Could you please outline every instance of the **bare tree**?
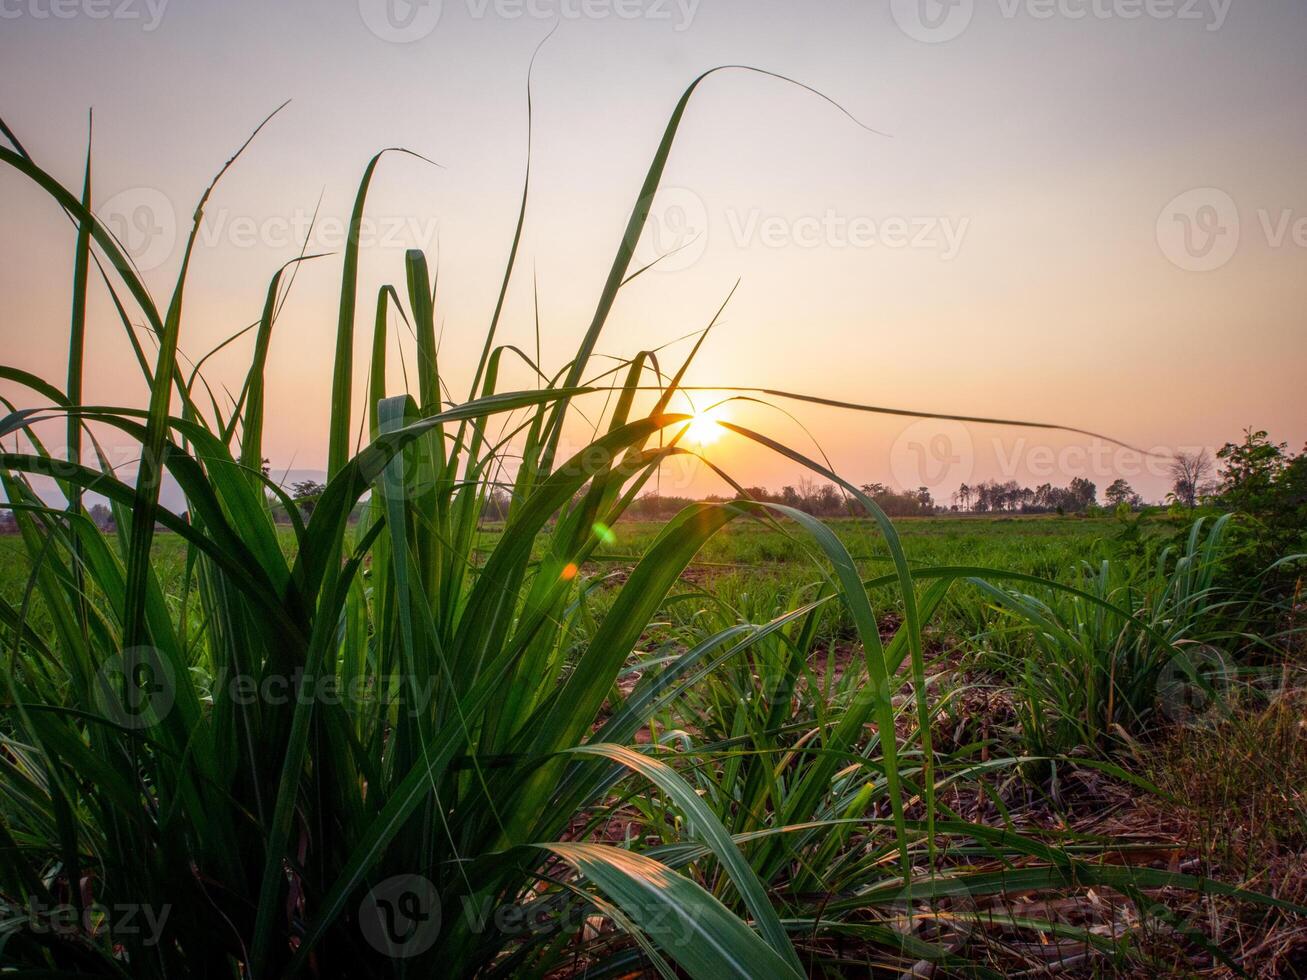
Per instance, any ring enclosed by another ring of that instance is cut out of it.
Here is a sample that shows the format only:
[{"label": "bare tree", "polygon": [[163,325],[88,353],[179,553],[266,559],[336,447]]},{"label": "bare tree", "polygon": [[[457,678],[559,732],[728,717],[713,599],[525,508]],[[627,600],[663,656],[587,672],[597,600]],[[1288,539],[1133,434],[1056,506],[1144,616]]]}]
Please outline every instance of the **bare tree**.
[{"label": "bare tree", "polygon": [[1214,471],[1214,464],[1211,456],[1205,448],[1193,453],[1179,452],[1173,457],[1169,467],[1169,473],[1173,480],[1172,496],[1179,502],[1191,508],[1195,507],[1200,496],[1209,489]]}]

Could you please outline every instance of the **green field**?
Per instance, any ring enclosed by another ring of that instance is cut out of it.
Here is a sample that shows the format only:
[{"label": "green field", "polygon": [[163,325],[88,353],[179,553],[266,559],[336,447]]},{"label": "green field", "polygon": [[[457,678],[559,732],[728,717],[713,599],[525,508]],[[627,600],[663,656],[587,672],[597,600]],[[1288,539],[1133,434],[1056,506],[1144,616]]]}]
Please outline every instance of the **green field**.
[{"label": "green field", "polygon": [[[927,611],[920,676],[928,688],[930,742],[912,720],[913,697],[895,698],[904,746],[931,745],[938,820],[975,819],[999,828],[1016,826],[1069,856],[1079,847],[1065,831],[1098,832],[1101,808],[1170,855],[1199,855],[1222,877],[1257,881],[1305,843],[1307,815],[1300,793],[1284,791],[1307,774],[1307,751],[1292,725],[1294,703],[1244,677],[1219,677],[1222,708],[1166,665],[1166,653],[1145,631],[1154,628],[1179,645],[1213,643],[1229,651],[1234,619],[1213,579],[1229,548],[1219,542],[1215,514],[1202,519],[1209,531],[1191,538],[1189,517],[1157,513],[1142,517],[940,517],[897,521],[902,557],[926,583],[931,569],[966,568],[973,574]],[[673,697],[656,699],[627,726],[622,740],[667,759],[730,831],[744,839],[807,815],[828,830],[796,843],[799,851],[749,852],[769,872],[771,898],[803,909],[805,893],[852,894],[884,879],[881,866],[894,860],[894,834],[858,834],[840,823],[859,813],[891,817],[875,724],[841,728],[850,715],[863,716],[869,681],[866,639],[848,603],[828,601],[840,591],[830,559],[794,521],[766,519],[731,522],[697,549],[620,660],[595,723],[601,734],[674,674],[689,681]],[[576,597],[560,609],[562,675],[605,636],[605,623],[620,617],[625,587],[669,530],[663,523],[619,520],[568,578]],[[178,534],[160,532],[153,541],[151,571],[167,607],[196,652],[188,669],[204,711],[215,711],[231,693],[204,648],[214,624],[205,620],[205,572]],[[968,931],[968,957],[1008,970],[1029,936],[1089,921],[1107,929],[1114,915],[1041,877],[1066,906],[1062,913],[1024,923],[998,916],[988,898],[931,901],[947,922],[988,908],[985,940]],[[638,832],[647,845],[675,850],[684,832],[666,797],[631,786],[578,813],[574,832],[612,842]],[[864,580],[882,639],[893,651],[905,636],[902,594],[888,581],[894,555],[874,521],[845,519],[828,522]],[[0,538],[0,596],[37,637],[58,637],[31,554],[13,535]],[[836,928],[801,947],[808,973],[836,976],[886,952],[879,932]],[[1112,955],[1167,970],[1183,950],[1165,924],[1144,921]],[[1157,808],[1171,799],[1219,795],[1224,817],[1195,808],[1193,834],[1151,833]],[[788,617],[795,627],[757,639],[687,675],[684,667],[706,643],[717,654],[727,636],[745,637]],[[469,589],[505,541],[505,524],[485,524],[469,550]],[[1258,778],[1220,778],[1194,771],[1237,749],[1259,760]],[[361,719],[378,709],[388,718],[404,693],[373,684],[343,707]],[[1253,819],[1266,842],[1236,855],[1225,849],[1224,836]],[[1284,912],[1260,912],[1239,921],[1262,933],[1285,928]],[[906,747],[899,776],[914,785],[929,773]],[[530,563],[546,568],[555,525],[534,542]],[[1180,893],[1164,915],[1196,916],[1200,907]],[[295,532],[282,526],[274,537],[289,560],[297,553]],[[1189,560],[1208,583],[1178,583]],[[937,924],[930,932],[955,943],[954,926]],[[363,601],[369,619],[382,616],[374,595]],[[910,821],[923,818],[919,798],[903,811]],[[794,612],[813,600],[822,605],[798,620]],[[892,904],[867,921],[893,921]],[[1008,589],[1001,573],[1029,575]],[[1274,660],[1287,688],[1289,661]],[[1262,811],[1276,801],[1289,807],[1273,816]]]},{"label": "green field", "polygon": [[[1110,548],[1121,532],[1120,522],[1111,517],[973,517],[907,518],[895,521],[908,558],[916,563],[942,565],[976,564],[1010,568],[1033,574],[1054,577],[1072,575],[1079,561]],[[690,566],[714,577],[794,571],[797,580],[812,580],[815,567],[811,545],[799,536],[757,522],[723,529],[698,552]],[[629,566],[645,551],[663,527],[659,522],[622,520],[614,529],[615,538],[598,550],[585,572],[597,574],[606,566]],[[844,519],[829,522],[855,558],[866,561],[868,569],[890,559],[884,543],[872,521]],[[0,535],[0,556],[5,594],[12,598],[19,596],[26,580],[26,564],[18,537]],[[184,572],[184,541],[165,532],[156,539],[153,560],[167,587],[174,587]],[[484,551],[492,550],[503,526],[483,524],[478,545]],[[1182,524],[1159,517],[1150,526],[1150,534],[1172,533]],[[288,527],[278,532],[286,554],[293,554],[295,538]]]},{"label": "green field", "polygon": [[[973,565],[1007,569],[1072,583],[1081,573],[1081,563],[1089,558],[1116,554],[1121,522],[1109,517],[977,517],[905,518],[896,522],[908,560],[921,565]],[[783,607],[791,596],[812,588],[824,578],[825,561],[800,534],[756,521],[725,527],[698,552],[683,577],[683,589],[710,584],[713,595],[737,601],[744,596],[752,616]],[[581,580],[598,585],[597,596],[602,601],[606,577],[628,571],[654,540],[664,525],[656,522],[623,520],[614,527],[612,540],[602,545],[582,569]],[[843,519],[829,522],[869,578],[888,569],[889,552],[872,521]],[[156,539],[151,562],[165,592],[180,595],[185,573],[185,543],[175,535],[162,533]],[[17,605],[28,587],[28,566],[19,538],[0,535],[0,593]],[[484,524],[478,537],[479,554],[491,553],[501,534],[503,525]],[[1159,516],[1150,523],[1147,536],[1157,540],[1184,525]],[[880,589],[878,606],[887,612],[898,605],[893,588]],[[295,553],[295,539],[289,527],[281,527],[278,537],[287,556]]]},{"label": "green field", "polygon": [[[360,238],[374,166],[362,177],[344,251],[327,423],[327,482],[294,500],[270,479],[264,441],[267,352],[296,263],[272,274],[258,319],[227,342],[250,356],[243,381],[211,384],[183,346],[185,265],[169,302],[161,306],[92,207],[90,164],[80,188],[65,188],[10,137],[0,159],[76,225],[68,372],[53,380],[0,365],[10,398],[0,424],[0,489],[17,533],[0,542],[0,976],[215,977],[741,978],[1177,974],[1247,968],[1271,977],[1307,963],[1307,781],[1300,574],[1307,463],[1249,439],[1246,470],[1211,508],[1139,512],[1123,497],[1116,517],[889,519],[877,496],[770,436],[733,425],[736,436],[789,461],[834,509],[747,497],[689,502],[660,526],[624,520],[702,417],[673,411],[711,320],[681,364],[642,349],[614,365],[599,342],[625,284],[692,87],[666,126],[585,333],[574,351],[539,351],[536,384],[506,388],[501,366],[526,355],[500,337],[497,305],[465,395],[441,372],[433,271],[417,249],[375,294],[359,284]],[[135,348],[150,395],[145,407],[107,407],[82,396],[89,309],[113,309]],[[99,451],[105,431],[138,444],[130,477]],[[165,478],[186,498],[185,518],[159,508]],[[114,533],[102,533],[86,493],[110,500]],[[527,210],[525,195],[502,287],[509,290]],[[1094,487],[1081,479],[1078,510],[1097,513]],[[392,348],[412,347],[397,391]],[[68,503],[40,494],[54,480]],[[355,363],[366,330],[372,355]]]}]

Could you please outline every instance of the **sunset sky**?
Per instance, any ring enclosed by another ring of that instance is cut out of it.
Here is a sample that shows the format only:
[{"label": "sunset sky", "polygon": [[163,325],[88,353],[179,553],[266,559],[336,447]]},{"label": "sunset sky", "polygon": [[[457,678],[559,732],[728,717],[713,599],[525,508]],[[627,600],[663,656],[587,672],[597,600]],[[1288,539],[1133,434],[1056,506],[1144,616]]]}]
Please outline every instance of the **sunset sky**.
[{"label": "sunset sky", "polygon": [[[94,107],[94,206],[126,239],[158,299],[171,292],[191,211],[208,180],[270,110],[291,99],[228,174],[210,202],[186,294],[181,347],[194,358],[258,317],[270,276],[300,249],[295,234],[322,200],[312,251],[336,252],[303,268],[272,339],[267,448],[275,470],[323,468],[343,233],[360,175],[375,150],[401,145],[439,164],[388,154],[373,184],[359,295],[359,404],[376,289],[403,282],[404,247],[424,247],[440,274],[441,364],[460,398],[470,382],[511,242],[527,149],[526,76],[533,49],[557,25],[536,60],[532,189],[523,248],[500,339],[534,351],[532,277],[538,284],[544,362],[557,371],[586,329],[640,183],[677,97],[700,71],[729,62],[780,72],[822,91],[864,125],[796,86],[739,71],[714,76],[690,105],[640,256],[681,249],[621,293],[600,352],[624,358],[703,328],[738,280],[739,287],[686,381],[699,386],[754,386],[898,408],[1065,423],[1158,451],[1223,444],[1251,424],[1300,449],[1307,438],[1307,6],[1299,0],[1022,0],[869,2],[701,0],[350,0],[326,4],[139,0],[0,0],[0,114],[37,161],[70,187],[80,188],[88,107]],[[1078,436],[990,426],[922,423],[767,399],[797,417],[753,403],[725,407],[724,416],[811,450],[813,438],[849,480],[928,486],[944,501],[960,482],[994,478],[1060,484],[1086,475],[1103,489],[1121,474],[1152,500],[1169,488],[1160,466]],[[0,360],[63,384],[74,230],[38,188],[0,170]],[[145,387],[102,290],[93,289],[86,402],[141,405]],[[742,482],[777,487],[798,480],[798,467],[723,437],[708,450]],[[252,337],[209,361],[213,387],[240,385]],[[668,473],[664,492],[720,492],[711,473]],[[685,340],[662,353],[665,366],[689,351]]]}]

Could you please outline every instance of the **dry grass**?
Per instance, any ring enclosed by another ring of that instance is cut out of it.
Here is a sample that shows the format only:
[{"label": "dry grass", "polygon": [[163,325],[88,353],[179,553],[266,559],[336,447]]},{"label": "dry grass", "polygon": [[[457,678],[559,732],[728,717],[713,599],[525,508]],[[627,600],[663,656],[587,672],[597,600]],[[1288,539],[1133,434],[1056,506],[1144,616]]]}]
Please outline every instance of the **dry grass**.
[{"label": "dry grass", "polygon": [[[1228,717],[1209,728],[1180,728],[1163,746],[1154,767],[1154,779],[1181,804],[1171,813],[1179,834],[1207,872],[1301,905],[1307,898],[1307,692],[1297,686],[1275,697],[1268,706],[1233,708]],[[1240,908],[1218,900],[1191,910],[1201,916],[1204,931],[1256,977],[1307,977],[1307,922],[1278,912]]]}]

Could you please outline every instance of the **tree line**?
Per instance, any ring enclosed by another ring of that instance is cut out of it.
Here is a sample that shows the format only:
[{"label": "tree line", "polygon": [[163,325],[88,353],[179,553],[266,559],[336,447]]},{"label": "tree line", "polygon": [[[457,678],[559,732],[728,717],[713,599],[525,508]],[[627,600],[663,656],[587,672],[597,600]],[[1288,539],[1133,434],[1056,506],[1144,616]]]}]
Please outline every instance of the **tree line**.
[{"label": "tree line", "polygon": [[[1097,487],[1090,481],[1078,477],[1069,487],[1054,487],[1048,484],[1032,489],[1010,481],[1006,483],[986,482],[971,486],[965,485],[952,495],[952,505],[936,501],[927,486],[903,492],[877,482],[862,485],[860,489],[891,517],[914,517],[966,512],[983,513],[1084,513],[1097,504]],[[749,487],[734,497],[696,498],[650,494],[640,498],[628,511],[629,516],[648,520],[668,518],[697,499],[720,502],[732,499],[749,499],[785,505],[817,517],[839,517],[862,513],[862,508],[852,497],[833,484],[802,481],[775,491],[761,486]],[[1138,495],[1126,485],[1123,491],[1114,484],[1109,490],[1109,500],[1137,501]]]},{"label": "tree line", "polygon": [[[1241,442],[1228,442],[1214,455],[1205,450],[1174,455],[1168,470],[1173,484],[1165,502],[1190,509],[1203,505],[1267,517],[1280,544],[1297,536],[1307,524],[1307,446],[1300,455],[1291,454],[1286,443],[1271,443],[1267,431],[1247,429]],[[955,513],[1082,514],[1099,506],[1097,485],[1079,476],[1063,488],[1047,483],[1031,488],[1012,480],[962,484],[946,504],[936,501],[928,487],[900,491],[878,482],[864,484],[860,489],[892,517],[928,516]],[[861,514],[861,507],[837,486],[805,477],[776,491],[760,486],[749,487],[733,498],[718,496],[703,498],[650,493],[635,500],[625,516],[652,521],[670,518],[686,506],[704,500],[719,502],[744,498],[783,504],[820,518]],[[1108,486],[1103,496],[1108,507],[1141,509],[1146,503],[1123,477]],[[304,517],[309,517],[325,486],[315,481],[293,483],[289,494]],[[506,520],[512,506],[508,491],[496,487],[485,499],[482,520]],[[102,503],[92,505],[87,515],[105,531],[114,529],[113,513]],[[17,531],[12,514],[0,509],[0,534]],[[271,494],[268,501],[276,519],[287,521],[284,505]]]},{"label": "tree line", "polygon": [[[1204,505],[1256,515],[1273,513],[1280,523],[1307,528],[1307,446],[1299,456],[1289,452],[1287,443],[1271,443],[1267,431],[1247,429],[1241,442],[1228,442],[1214,455],[1206,450],[1176,453],[1169,465],[1171,488],[1162,503],[1191,509]],[[1097,484],[1085,477],[1075,477],[1066,487],[1045,483],[1032,488],[1011,480],[962,484],[946,504],[935,500],[928,487],[900,491],[878,482],[865,484],[860,488],[893,518],[963,513],[1083,514],[1100,507]],[[734,498],[721,497],[697,498],[649,494],[637,500],[627,514],[632,517],[651,520],[669,518],[685,506],[701,499],[718,502],[746,497],[790,506],[818,517],[838,517],[861,511],[838,486],[803,479],[776,492],[764,487],[748,487]],[[1107,508],[1140,510],[1148,504],[1125,478],[1115,478],[1102,495]]]}]

